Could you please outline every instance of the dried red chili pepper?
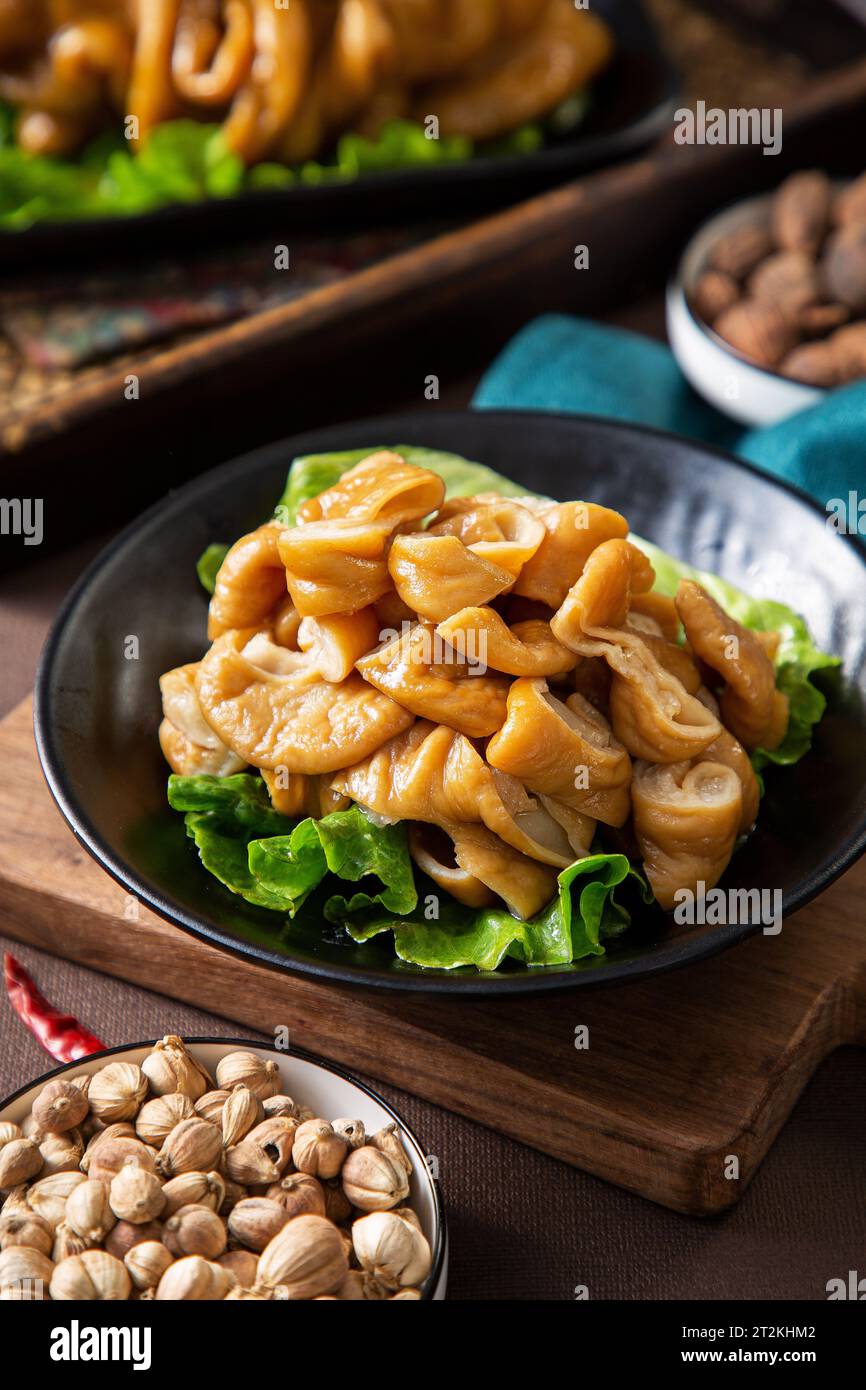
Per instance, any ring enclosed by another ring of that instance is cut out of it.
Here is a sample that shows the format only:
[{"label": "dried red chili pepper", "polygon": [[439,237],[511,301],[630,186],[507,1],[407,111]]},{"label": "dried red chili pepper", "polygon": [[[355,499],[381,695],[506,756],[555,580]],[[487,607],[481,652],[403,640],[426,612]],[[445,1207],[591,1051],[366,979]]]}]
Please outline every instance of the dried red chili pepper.
[{"label": "dried red chili pepper", "polygon": [[13,1009],[42,1045],[59,1062],[73,1061],[105,1049],[105,1044],[88,1031],[72,1016],[61,1012],[47,1001],[23,967],[10,953],[4,954],[4,976],[7,993]]}]

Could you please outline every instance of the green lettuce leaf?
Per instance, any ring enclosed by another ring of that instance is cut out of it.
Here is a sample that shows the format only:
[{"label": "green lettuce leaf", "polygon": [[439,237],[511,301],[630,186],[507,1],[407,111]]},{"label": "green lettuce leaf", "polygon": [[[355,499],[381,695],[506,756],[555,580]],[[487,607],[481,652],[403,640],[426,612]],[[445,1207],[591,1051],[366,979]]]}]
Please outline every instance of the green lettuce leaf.
[{"label": "green lettuce leaf", "polygon": [[203,864],[227,887],[253,904],[295,916],[309,895],[331,873],[335,888],[349,882],[362,885],[348,900],[336,891],[325,903],[325,916],[339,922],[345,915],[380,906],[395,914],[413,911],[417,898],[405,826],[375,826],[357,805],[320,819],[296,822],[273,809],[263,779],[247,773],[224,778],[209,776],[169,777],[167,797],[172,808],[185,814],[187,832],[196,844]]},{"label": "green lettuce leaf", "polygon": [[158,126],[139,152],[118,134],[104,135],[93,141],[75,161],[25,154],[9,137],[13,116],[7,107],[0,121],[0,227],[23,228],[38,222],[142,214],[174,202],[195,202],[207,197],[226,197],[240,192],[248,178],[241,160],[227,149],[219,127],[190,120],[171,121]]},{"label": "green lettuce leaf", "polygon": [[268,893],[283,900],[285,908],[293,917],[308,895],[329,873],[342,883],[363,883],[363,887],[349,899],[337,893],[327,899],[324,910],[327,919],[340,922],[345,914],[368,909],[380,904],[393,913],[412,912],[417,900],[405,826],[377,826],[355,805],[344,812],[335,812],[319,820],[305,819],[287,836],[256,841],[249,845],[249,869],[257,883]]},{"label": "green lettuce leaf", "polygon": [[653,899],[648,887],[623,854],[591,854],[560,873],[556,898],[528,923],[517,920],[504,909],[470,909],[436,892],[422,893],[420,911],[402,917],[373,911],[343,921],[351,937],[360,943],[391,930],[396,955],[408,963],[428,968],[450,969],[473,967],[480,971],[495,971],[509,955],[528,966],[568,965],[587,956],[604,954],[603,940],[618,936],[630,925],[631,917],[626,907],[615,899],[615,889],[624,884],[635,886],[646,903]]},{"label": "green lettuce leaf", "polygon": [[187,833],[196,845],[203,865],[223,884],[255,906],[285,911],[285,900],[258,881],[248,865],[248,848],[250,843],[263,837],[274,837],[290,832],[293,822],[273,809],[264,783],[260,777],[247,774],[238,774],[227,778],[207,776],[182,777],[173,775],[168,780],[168,800],[173,809],[184,813]]},{"label": "green lettuce leaf", "polygon": [[215,590],[216,577],[230,548],[228,544],[214,543],[207,547],[197,562],[196,569],[199,581],[209,594],[213,594]]},{"label": "green lettuce leaf", "polygon": [[690,578],[701,584],[729,615],[751,630],[779,632],[781,639],[775,660],[777,686],[789,699],[789,726],[782,744],[774,750],[757,749],[752,760],[758,771],[769,763],[789,766],[798,762],[811,747],[813,730],[824,714],[827,699],[809,678],[817,671],[840,666],[839,658],[823,652],[816,646],[803,619],[791,608],[775,600],[753,598],[718,576],[698,570],[669,556],[654,545],[638,537],[631,537],[650,559],[656,573],[655,589],[673,598],[681,578]]},{"label": "green lettuce leaf", "polygon": [[[265,190],[348,181],[376,172],[464,163],[477,157],[532,153],[548,138],[546,128],[527,125],[501,141],[481,146],[461,137],[428,138],[422,123],[400,119],[387,123],[373,141],[352,132],[340,138],[331,161],[307,163],[297,169],[265,162],[247,170],[240,159],[225,147],[220,126],[181,118],[158,125],[140,151],[133,149],[118,132],[96,138],[74,161],[26,154],[17,147],[14,137],[15,109],[0,103],[0,227],[19,230],[43,221],[138,215],[170,204],[195,202],[208,197],[229,197],[247,190]],[[551,121],[550,134],[561,133],[559,117]],[[580,93],[573,100],[571,110],[580,110]]]}]

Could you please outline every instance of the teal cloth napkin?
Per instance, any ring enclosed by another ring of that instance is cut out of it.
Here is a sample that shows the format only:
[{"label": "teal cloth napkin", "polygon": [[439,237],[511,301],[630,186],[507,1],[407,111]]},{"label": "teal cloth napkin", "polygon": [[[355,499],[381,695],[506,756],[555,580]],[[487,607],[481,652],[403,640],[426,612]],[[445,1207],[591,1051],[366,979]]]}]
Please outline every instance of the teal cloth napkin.
[{"label": "teal cloth napkin", "polygon": [[699,397],[685,380],[669,348],[639,335],[582,319],[551,314],[531,322],[512,340],[487,372],[472,403],[482,409],[533,409],[541,411],[583,413],[645,424],[721,447],[810,493],[822,506],[853,491],[862,495],[866,482],[866,380],[828,394],[820,403],[775,426],[749,430],[727,419]]}]

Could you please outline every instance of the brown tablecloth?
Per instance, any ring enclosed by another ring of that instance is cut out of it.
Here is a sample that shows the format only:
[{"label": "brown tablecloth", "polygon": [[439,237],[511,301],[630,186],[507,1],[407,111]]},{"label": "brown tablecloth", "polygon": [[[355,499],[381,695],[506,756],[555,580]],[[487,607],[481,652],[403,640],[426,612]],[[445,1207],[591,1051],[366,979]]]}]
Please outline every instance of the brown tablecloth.
[{"label": "brown tablecloth", "polygon": [[[592,1178],[368,1077],[401,1112],[439,1163],[450,1228],[451,1256],[450,1296],[459,1299],[571,1299],[576,1285],[587,1285],[591,1299],[824,1299],[826,1282],[853,1269],[866,1274],[866,1058],[862,1050],[843,1049],[822,1067],[739,1206],[720,1218],[705,1221],[682,1217]],[[238,1036],[240,1026],[0,939],[0,948],[12,948],[52,1000],[75,1014],[110,1046],[167,1033]],[[91,543],[0,580],[0,717],[31,689],[41,641],[63,594],[96,547]],[[0,999],[0,1099],[49,1068],[50,1060]],[[628,1000],[623,991],[623,1017],[627,1020]]]}]

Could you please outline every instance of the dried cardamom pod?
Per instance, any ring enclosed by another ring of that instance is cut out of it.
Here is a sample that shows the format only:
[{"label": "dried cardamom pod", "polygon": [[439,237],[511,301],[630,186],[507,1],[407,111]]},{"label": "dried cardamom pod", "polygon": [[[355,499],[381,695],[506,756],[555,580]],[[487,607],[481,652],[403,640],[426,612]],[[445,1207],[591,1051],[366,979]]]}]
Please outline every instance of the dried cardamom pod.
[{"label": "dried cardamom pod", "polygon": [[161,1181],[156,1175],[131,1162],[123,1166],[110,1184],[109,1201],[112,1210],[117,1219],[140,1225],[157,1219],[163,1211],[165,1200]]},{"label": "dried cardamom pod", "polygon": [[286,1289],[286,1297],[291,1300],[311,1299],[323,1294],[334,1293],[342,1284],[349,1269],[339,1231],[327,1219],[313,1215],[302,1215],[288,1222],[269,1243],[259,1258],[259,1282],[271,1288],[279,1287]]},{"label": "dried cardamom pod", "polygon": [[162,1223],[158,1221],[136,1224],[125,1221],[118,1221],[104,1240],[104,1248],[116,1258],[123,1261],[130,1249],[143,1242],[153,1240],[160,1241],[162,1236]]},{"label": "dried cardamom pod", "polygon": [[354,1269],[349,1271],[345,1279],[337,1292],[337,1297],[343,1301],[384,1301],[390,1297],[389,1291],[372,1275],[368,1271]]},{"label": "dried cardamom pod", "polygon": [[256,1197],[242,1200],[233,1209],[228,1218],[228,1232],[231,1237],[249,1250],[261,1253],[273,1237],[280,1231],[290,1218],[283,1206],[268,1197]]},{"label": "dried cardamom pod", "polygon": [[84,1142],[78,1130],[71,1129],[62,1133],[47,1132],[39,1146],[39,1151],[43,1161],[41,1176],[48,1176],[54,1173],[69,1171],[78,1171],[84,1152]]},{"label": "dried cardamom pod", "polygon": [[254,1127],[264,1120],[264,1109],[261,1101],[246,1085],[238,1084],[230,1094],[222,1110],[221,1117],[222,1136],[225,1147],[230,1147],[240,1142]]},{"label": "dried cardamom pod", "polygon": [[340,1118],[333,1121],[333,1129],[344,1141],[348,1150],[353,1150],[362,1146],[367,1142],[364,1123],[359,1119]]},{"label": "dried cardamom pod", "polygon": [[196,1117],[182,1121],[167,1137],[156,1159],[157,1172],[168,1180],[184,1172],[197,1172],[210,1170],[216,1165],[222,1152],[222,1138],[220,1130],[209,1122]]},{"label": "dried cardamom pod", "polygon": [[266,1060],[254,1053],[245,1051],[236,1051],[225,1056],[219,1061],[216,1071],[217,1086],[230,1091],[239,1083],[244,1085],[263,1101],[268,1097],[274,1096],[279,1092],[280,1078],[279,1067],[275,1060]]},{"label": "dried cardamom pod", "polygon": [[263,1105],[265,1116],[271,1118],[278,1116],[300,1120],[299,1108],[291,1097],[280,1094],[264,1098]]},{"label": "dried cardamom pod", "polygon": [[86,1180],[82,1173],[63,1172],[40,1179],[31,1186],[27,1193],[27,1202],[30,1207],[46,1220],[54,1231],[65,1218],[67,1200],[72,1191]]},{"label": "dried cardamom pod", "polygon": [[337,1225],[341,1225],[351,1217],[353,1209],[352,1205],[345,1193],[340,1178],[325,1180],[322,1185],[325,1203],[325,1215]]},{"label": "dried cardamom pod", "polygon": [[21,1137],[32,1139],[38,1144],[43,1136],[42,1132],[32,1112],[31,1112],[21,1121]]},{"label": "dried cardamom pod", "polygon": [[82,1161],[82,1169],[90,1179],[100,1181],[110,1185],[117,1173],[128,1164],[133,1163],[149,1172],[155,1172],[156,1156],[153,1150],[137,1138],[121,1137],[106,1138],[96,1143]]},{"label": "dried cardamom pod", "polygon": [[10,1141],[0,1149],[0,1191],[6,1192],[36,1177],[43,1167],[43,1160],[36,1142],[30,1138],[17,1138]]},{"label": "dried cardamom pod", "polygon": [[[106,1126],[99,1121],[94,1121],[98,1127],[89,1135],[81,1167],[84,1172],[88,1172],[92,1152],[100,1142],[115,1138],[136,1138],[134,1126],[126,1121],[114,1123]],[[87,1121],[82,1127],[82,1132],[90,1127],[90,1122],[96,1117],[89,1116]]]},{"label": "dried cardamom pod", "polygon": [[181,1092],[195,1102],[213,1087],[213,1082],[207,1071],[191,1054],[180,1037],[173,1035],[168,1035],[158,1042],[142,1063],[142,1071],[147,1078],[155,1095],[162,1096],[174,1092]]},{"label": "dried cardamom pod", "polygon": [[93,1075],[88,1093],[90,1109],[98,1118],[108,1123],[134,1119],[147,1095],[148,1082],[142,1071],[137,1065],[126,1062],[117,1062],[109,1064]]},{"label": "dried cardamom pod", "polygon": [[347,1154],[347,1142],[336,1133],[330,1124],[320,1119],[314,1119],[302,1123],[297,1130],[292,1151],[292,1158],[298,1170],[320,1178],[333,1178],[340,1172]]},{"label": "dried cardamom pod", "polygon": [[215,1089],[208,1092],[196,1101],[194,1105],[195,1112],[199,1117],[207,1120],[216,1125],[220,1125],[223,1108],[230,1095],[229,1090]]},{"label": "dried cardamom pod", "polygon": [[176,1257],[198,1255],[213,1261],[225,1251],[227,1238],[226,1227],[220,1218],[212,1209],[203,1206],[189,1205],[178,1210],[164,1223],[162,1240],[165,1246]]},{"label": "dried cardamom pod", "polygon": [[389,1290],[420,1285],[426,1279],[431,1267],[431,1254],[429,1245],[424,1235],[411,1221],[404,1220],[394,1211],[376,1211],[353,1222],[352,1239],[355,1253],[360,1265]]},{"label": "dried cardamom pod", "polygon": [[226,1217],[236,1204],[250,1195],[249,1188],[227,1177],[225,1181],[225,1194],[222,1202],[218,1209],[220,1215]]},{"label": "dried cardamom pod", "polygon": [[142,1106],[135,1123],[135,1132],[139,1139],[146,1144],[159,1148],[174,1128],[185,1119],[189,1119],[195,1115],[193,1104],[189,1097],[180,1090],[164,1095],[158,1096],[148,1101]]},{"label": "dried cardamom pod", "polygon": [[191,1255],[175,1261],[161,1277],[156,1293],[156,1300],[161,1301],[188,1300],[194,1301],[222,1300],[235,1285],[234,1277],[230,1270],[196,1255]]},{"label": "dried cardamom pod", "polygon": [[217,1212],[221,1211],[226,1196],[226,1184],[221,1174],[215,1170],[207,1173],[193,1171],[182,1174],[166,1183],[162,1191],[166,1200],[162,1216],[166,1219],[182,1207],[190,1205],[198,1205],[205,1206]]},{"label": "dried cardamom pod", "polygon": [[52,1258],[56,1265],[71,1256],[78,1255],[91,1248],[93,1244],[85,1239],[72,1229],[67,1221],[59,1223],[55,1233],[52,1251]]},{"label": "dried cardamom pod", "polygon": [[0,1150],[12,1140],[24,1137],[21,1129],[18,1125],[8,1121],[0,1121]]},{"label": "dried cardamom pod", "polygon": [[289,1218],[304,1214],[327,1215],[325,1191],[323,1185],[316,1178],[304,1173],[294,1173],[283,1176],[280,1181],[267,1188],[266,1197],[281,1205]]},{"label": "dried cardamom pod", "polygon": [[14,1208],[7,1212],[5,1205],[0,1216],[0,1249],[4,1250],[16,1246],[28,1247],[50,1256],[53,1246],[53,1233],[51,1228],[43,1218],[28,1209]]},{"label": "dried cardamom pod", "polygon": [[294,1143],[298,1126],[294,1119],[287,1117],[272,1117],[257,1124],[247,1135],[246,1139],[262,1148],[281,1173],[286,1171],[292,1160]]},{"label": "dried cardamom pod", "polygon": [[61,1079],[57,1079],[45,1085],[33,1104],[32,1114],[41,1132],[48,1134],[65,1132],[78,1126],[87,1115],[89,1107],[87,1095],[72,1082]]},{"label": "dried cardamom pod", "polygon": [[380,1149],[365,1145],[349,1154],[343,1167],[341,1176],[344,1193],[352,1205],[366,1212],[386,1210],[398,1205],[409,1195],[408,1174]]},{"label": "dried cardamom pod", "polygon": [[250,1287],[236,1286],[226,1295],[224,1301],[273,1301],[275,1296],[271,1290],[263,1286]]},{"label": "dried cardamom pod", "polygon": [[55,1301],[119,1301],[129,1299],[131,1291],[131,1280],[124,1265],[104,1250],[89,1250],[77,1255],[68,1257],[54,1267],[49,1287],[51,1296]]},{"label": "dried cardamom pod", "polygon": [[225,1170],[231,1180],[244,1186],[250,1186],[275,1183],[281,1175],[281,1171],[262,1146],[252,1141],[248,1137],[239,1144],[225,1151]]},{"label": "dried cardamom pod", "polygon": [[369,1142],[371,1146],[386,1154],[397,1167],[401,1167],[410,1178],[413,1170],[412,1162],[408,1155],[398,1134],[396,1125],[392,1122],[381,1129],[370,1138]]},{"label": "dried cardamom pod", "polygon": [[89,1180],[82,1183],[71,1192],[66,1203],[65,1219],[71,1229],[92,1245],[100,1245],[117,1220],[109,1204],[109,1190],[105,1183],[95,1180]]},{"label": "dried cardamom pod", "polygon": [[31,1247],[13,1246],[0,1253],[0,1301],[39,1301],[47,1298],[54,1265],[48,1256]]},{"label": "dried cardamom pod", "polygon": [[136,1289],[141,1290],[156,1288],[165,1272],[173,1262],[174,1258],[170,1251],[159,1241],[148,1240],[133,1246],[124,1257],[124,1264]]},{"label": "dried cardamom pod", "polygon": [[392,1295],[388,1301],[419,1301],[422,1297],[420,1290],[416,1288],[405,1288]]},{"label": "dried cardamom pod", "polygon": [[217,1263],[231,1274],[236,1279],[238,1287],[245,1288],[251,1288],[256,1283],[258,1267],[258,1256],[247,1250],[238,1249],[228,1251],[219,1257]]}]

